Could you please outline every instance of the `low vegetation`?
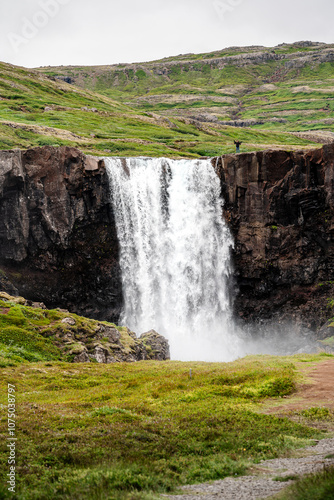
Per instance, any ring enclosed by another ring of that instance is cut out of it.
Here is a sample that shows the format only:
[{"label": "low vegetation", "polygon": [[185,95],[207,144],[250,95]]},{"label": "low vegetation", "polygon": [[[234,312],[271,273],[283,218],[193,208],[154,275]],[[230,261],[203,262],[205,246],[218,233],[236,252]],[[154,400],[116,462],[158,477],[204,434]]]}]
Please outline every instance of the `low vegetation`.
[{"label": "low vegetation", "polygon": [[[121,499],[150,498],[159,493],[174,491],[179,485],[243,474],[250,463],[258,463],[261,459],[285,455],[323,435],[323,431],[283,418],[261,414],[261,403],[270,398],[280,398],[293,393],[298,379],[295,362],[314,363],[330,355],[324,354],[289,357],[252,356],[230,363],[213,363],[151,362],[100,364],[73,364],[56,361],[33,363],[25,362],[0,369],[0,402],[5,403],[8,383],[15,384],[18,404],[17,415],[18,485],[16,494],[9,497],[22,500],[65,499]],[[6,415],[2,414],[0,456],[1,463],[6,463],[7,450],[5,436]],[[6,488],[2,487],[0,498],[9,498]],[[1,481],[3,486],[6,472],[3,467]]]},{"label": "low vegetation", "polygon": [[298,480],[291,486],[286,489],[279,495],[276,496],[277,500],[332,500],[334,497],[334,467],[328,467],[321,471],[315,474],[311,474],[301,478],[293,478]]},{"label": "low vegetation", "polygon": [[[173,122],[178,121],[197,128],[201,133],[201,147],[205,151],[202,132],[220,137],[220,144],[225,153],[233,150],[229,128],[223,128],[228,124],[234,127],[236,136],[243,141],[243,152],[259,148],[275,147],[279,144],[290,146],[297,145],[296,140],[303,138],[307,141],[326,142],[333,140],[334,126],[334,63],[329,56],[332,45],[322,45],[297,43],[270,48],[238,47],[207,54],[188,54],[145,63],[87,67],[62,67],[42,68],[38,70],[52,77],[69,78],[75,86],[98,92],[138,111],[161,115]],[[232,56],[250,56],[255,52],[261,53],[253,62],[241,63]],[[283,134],[280,138],[277,133]]]}]

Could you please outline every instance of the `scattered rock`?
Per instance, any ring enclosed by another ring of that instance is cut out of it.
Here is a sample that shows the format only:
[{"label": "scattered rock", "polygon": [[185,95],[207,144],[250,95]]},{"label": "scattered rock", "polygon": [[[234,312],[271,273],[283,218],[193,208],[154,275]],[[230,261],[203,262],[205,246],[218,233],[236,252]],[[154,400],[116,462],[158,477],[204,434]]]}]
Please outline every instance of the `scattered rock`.
[{"label": "scattered rock", "polygon": [[44,303],[42,302],[33,302],[27,301],[28,305],[29,305],[34,308],[45,309],[46,309],[46,307]]},{"label": "scattered rock", "polygon": [[76,363],[83,363],[90,362],[90,359],[87,352],[85,351],[82,352],[74,357],[73,362]]},{"label": "scattered rock", "polygon": [[25,305],[26,305],[27,302],[25,298],[18,296],[14,297],[5,292],[0,292],[0,299],[2,299],[6,301],[10,301],[16,304]]},{"label": "scattered rock", "polygon": [[[100,324],[97,333],[100,338],[105,338],[114,343],[119,343],[119,342],[121,335],[119,331],[114,327],[103,324]],[[137,336],[133,337],[136,338],[136,337]]]},{"label": "scattered rock", "polygon": [[329,337],[333,337],[334,335],[334,318],[331,318],[319,329],[318,334],[318,338],[322,340],[323,340]]},{"label": "scattered rock", "polygon": [[320,346],[308,345],[304,346],[298,350],[294,353],[292,354],[311,354],[316,353],[320,351]]},{"label": "scattered rock", "polygon": [[74,318],[70,317],[65,317],[67,318],[62,319],[61,323],[70,325],[72,326],[76,324],[76,320],[75,322]]},{"label": "scattered rock", "polygon": [[105,363],[107,362],[108,350],[105,349],[100,346],[96,346],[95,348],[94,355],[93,355],[98,363]]},{"label": "scattered rock", "polygon": [[[169,359],[169,348],[168,341],[162,336],[153,330],[144,334],[138,339],[136,334],[127,327],[117,327],[111,324],[102,323],[95,321],[87,320],[88,324],[84,322],[78,328],[77,323],[73,317],[69,316],[64,318],[60,322],[61,325],[66,325],[66,330],[60,329],[55,325],[56,341],[58,347],[63,351],[65,356],[73,356],[73,362],[83,362],[94,361],[100,363],[133,362],[144,360],[164,360]],[[49,330],[46,331],[51,336]]]},{"label": "scattered rock", "polygon": [[155,330],[151,330],[142,334],[139,339],[140,339],[145,347],[148,357],[145,359],[160,360],[170,360],[170,352],[168,340],[159,334]]}]

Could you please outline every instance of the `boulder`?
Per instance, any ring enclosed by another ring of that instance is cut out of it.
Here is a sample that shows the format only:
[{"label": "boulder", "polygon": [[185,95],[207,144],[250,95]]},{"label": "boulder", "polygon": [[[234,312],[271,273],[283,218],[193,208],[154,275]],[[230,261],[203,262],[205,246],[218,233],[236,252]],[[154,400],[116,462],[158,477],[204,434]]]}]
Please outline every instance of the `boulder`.
[{"label": "boulder", "polygon": [[170,352],[168,340],[164,337],[159,334],[154,330],[150,330],[150,331],[143,333],[139,338],[145,348],[147,358],[144,359],[159,360],[170,360]]}]

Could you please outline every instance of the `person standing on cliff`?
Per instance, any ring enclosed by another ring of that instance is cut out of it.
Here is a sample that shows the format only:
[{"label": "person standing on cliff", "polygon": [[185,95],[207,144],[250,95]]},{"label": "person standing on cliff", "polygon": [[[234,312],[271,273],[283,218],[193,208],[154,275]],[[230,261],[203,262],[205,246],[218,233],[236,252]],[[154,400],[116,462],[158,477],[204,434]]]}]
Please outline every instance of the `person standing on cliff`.
[{"label": "person standing on cliff", "polygon": [[236,146],[236,153],[240,153],[240,145],[243,143],[239,141],[234,141],[234,143]]}]

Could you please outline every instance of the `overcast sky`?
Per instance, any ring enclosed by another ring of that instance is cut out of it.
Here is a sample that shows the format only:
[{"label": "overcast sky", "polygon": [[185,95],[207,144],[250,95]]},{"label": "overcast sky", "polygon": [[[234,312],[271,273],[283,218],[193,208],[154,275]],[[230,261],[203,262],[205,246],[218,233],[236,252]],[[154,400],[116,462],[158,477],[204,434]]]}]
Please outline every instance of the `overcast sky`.
[{"label": "overcast sky", "polygon": [[259,45],[272,46],[285,42],[308,40],[334,43],[334,0],[122,0],[1,0],[0,11],[0,60],[14,64],[29,67],[52,65],[92,65],[147,61],[185,53],[207,52],[232,46]]}]

